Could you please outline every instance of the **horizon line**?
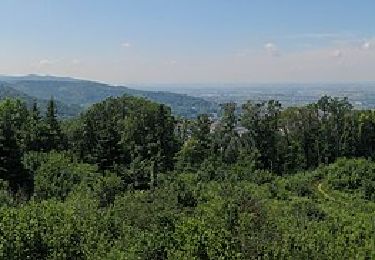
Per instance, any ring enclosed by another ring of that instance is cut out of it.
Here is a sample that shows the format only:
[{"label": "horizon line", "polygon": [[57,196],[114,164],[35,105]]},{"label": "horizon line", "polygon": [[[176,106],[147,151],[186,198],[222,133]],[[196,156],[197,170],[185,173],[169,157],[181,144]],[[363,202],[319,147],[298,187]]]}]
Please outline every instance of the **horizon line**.
[{"label": "horizon line", "polygon": [[256,81],[239,82],[233,81],[217,82],[213,81],[197,82],[113,82],[97,79],[91,79],[83,77],[66,75],[50,74],[42,74],[30,73],[28,74],[0,74],[0,77],[34,77],[46,78],[50,77],[60,79],[64,79],[63,78],[80,81],[89,81],[104,84],[115,86],[119,86],[138,85],[143,87],[150,86],[150,87],[160,85],[218,85],[284,85],[288,84],[295,85],[308,84],[306,85],[329,84],[375,84],[375,79],[371,80],[348,80],[339,81],[341,80],[328,81],[320,80],[314,81]]}]

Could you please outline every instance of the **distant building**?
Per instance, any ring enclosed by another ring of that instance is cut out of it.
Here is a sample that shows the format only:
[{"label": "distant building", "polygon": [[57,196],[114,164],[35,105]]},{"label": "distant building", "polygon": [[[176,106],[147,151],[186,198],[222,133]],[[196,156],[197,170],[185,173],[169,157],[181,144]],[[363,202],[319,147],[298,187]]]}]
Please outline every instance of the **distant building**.
[{"label": "distant building", "polygon": [[[248,132],[250,131],[246,128],[240,125],[237,125],[234,130],[239,136],[243,136],[242,135],[247,133]],[[218,129],[220,128],[220,121],[213,121],[215,122],[211,123],[210,128],[210,133],[214,133]]]},{"label": "distant building", "polygon": [[220,121],[215,121],[211,123],[210,128],[210,133],[214,133],[220,126]]},{"label": "distant building", "polygon": [[241,135],[248,133],[249,131],[248,129],[242,126],[239,126],[239,125],[235,127],[235,131],[239,136],[243,136]]}]

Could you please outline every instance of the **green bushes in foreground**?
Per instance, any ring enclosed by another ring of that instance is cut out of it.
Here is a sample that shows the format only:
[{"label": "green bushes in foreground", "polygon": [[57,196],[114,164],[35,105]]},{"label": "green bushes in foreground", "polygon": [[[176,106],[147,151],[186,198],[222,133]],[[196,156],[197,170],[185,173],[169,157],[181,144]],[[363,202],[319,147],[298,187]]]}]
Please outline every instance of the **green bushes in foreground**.
[{"label": "green bushes in foreground", "polygon": [[[258,184],[250,180],[232,180],[235,176],[203,181],[194,173],[163,175],[158,187],[152,191],[123,190],[121,179],[111,174],[98,177],[93,183],[91,178],[82,178],[81,182],[71,186],[71,190],[62,189],[63,193],[55,193],[56,187],[52,187],[53,194],[64,194],[40,201],[38,196],[26,203],[16,206],[4,198],[0,213],[0,256],[5,259],[260,259],[337,259],[338,254],[342,258],[369,259],[373,256],[375,224],[373,213],[375,206],[372,202],[364,200],[343,204],[323,197],[316,187],[317,182],[328,179],[332,168],[339,172],[344,172],[354,164],[374,164],[360,160],[342,160],[335,164],[317,170],[284,177],[275,177],[270,183]],[[81,176],[91,176],[92,169],[71,161],[66,154],[51,153],[47,161],[41,164],[36,173],[44,174],[41,169],[57,169],[66,173],[73,170],[91,174]],[[272,186],[276,187],[276,196],[272,190]],[[60,185],[57,177],[55,185]],[[237,167],[235,172],[241,176]]]},{"label": "green bushes in foreground", "polygon": [[[236,105],[232,103],[223,106],[223,116],[212,131],[209,116],[202,116],[190,122],[181,120],[179,128],[168,107],[142,99],[126,97],[111,98],[90,108],[79,117],[61,126],[55,115],[52,100],[46,117],[39,117],[36,105],[30,112],[20,102],[8,100],[0,105],[0,259],[339,259],[374,259],[375,238],[374,161],[372,131],[375,113],[367,111],[353,111],[347,100],[324,97],[315,105],[283,110],[279,102],[246,103],[243,107],[241,119],[246,131],[239,133]],[[336,159],[342,156],[350,158],[363,156],[369,159]]]}]

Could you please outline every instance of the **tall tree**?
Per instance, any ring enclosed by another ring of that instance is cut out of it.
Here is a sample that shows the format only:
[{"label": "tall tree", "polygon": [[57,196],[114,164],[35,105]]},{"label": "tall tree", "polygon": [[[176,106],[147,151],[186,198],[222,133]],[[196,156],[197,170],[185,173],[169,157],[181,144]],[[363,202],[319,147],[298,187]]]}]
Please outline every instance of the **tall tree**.
[{"label": "tall tree", "polygon": [[42,134],[43,132],[42,119],[36,102],[34,102],[31,110],[28,115],[27,123],[25,131],[25,145],[26,150],[39,151],[43,150],[43,145]]},{"label": "tall tree", "polygon": [[236,112],[237,106],[234,102],[230,103],[226,103],[221,106],[222,110],[222,116],[217,128],[214,133],[213,138],[211,149],[213,154],[219,156],[222,161],[228,163],[235,163],[238,157],[240,144],[238,135],[235,129],[237,125],[238,121]]},{"label": "tall tree", "polygon": [[9,181],[10,185],[14,191],[23,186],[27,182],[28,178],[23,168],[21,161],[22,154],[21,149],[17,142],[16,132],[12,125],[11,114],[7,110],[0,119],[0,179],[3,179]]},{"label": "tall tree", "polygon": [[249,132],[246,136],[248,142],[249,142],[258,150],[260,155],[259,159],[262,167],[273,170],[278,171],[280,166],[278,152],[278,140],[284,129],[279,130],[279,119],[282,107],[278,101],[270,100],[271,101],[258,103],[249,102],[243,105],[243,113],[241,121],[243,126],[247,128]]},{"label": "tall tree", "polygon": [[203,161],[208,157],[210,153],[211,141],[211,136],[210,131],[211,121],[207,114],[203,114],[199,115],[197,119],[193,121],[193,124],[191,133],[191,137],[184,142],[180,150],[177,155],[177,162],[176,162],[178,170],[187,170],[189,171],[198,169]]},{"label": "tall tree", "polygon": [[63,148],[64,144],[64,139],[61,131],[60,124],[57,118],[56,111],[56,106],[53,98],[51,98],[48,103],[46,115],[44,119],[45,129],[44,138],[45,146],[45,150],[49,151],[52,150],[58,150]]}]

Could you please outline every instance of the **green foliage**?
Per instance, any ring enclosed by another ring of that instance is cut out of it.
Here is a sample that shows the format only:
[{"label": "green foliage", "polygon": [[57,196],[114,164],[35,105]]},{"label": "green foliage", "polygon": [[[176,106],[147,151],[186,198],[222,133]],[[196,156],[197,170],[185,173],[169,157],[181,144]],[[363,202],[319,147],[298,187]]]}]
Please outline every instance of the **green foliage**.
[{"label": "green foliage", "polygon": [[329,185],[334,189],[345,192],[350,193],[357,193],[364,199],[375,201],[375,197],[374,193],[375,189],[375,163],[362,159],[351,160],[340,159],[336,163],[326,167],[319,170],[319,174],[325,177]]},{"label": "green foliage", "polygon": [[176,167],[178,171],[190,171],[199,169],[199,168],[202,163],[210,153],[211,144],[210,135],[210,131],[211,121],[207,115],[200,115],[197,119],[191,126],[191,138],[183,138],[183,144],[178,153],[176,157]]},{"label": "green foliage", "polygon": [[162,105],[159,105],[143,99],[124,96],[120,98],[111,98],[104,102],[95,105],[82,116],[81,123],[81,127],[74,135],[73,146],[78,148],[76,153],[82,156],[85,161],[91,163],[95,163],[103,170],[116,168],[117,165],[129,166],[138,156],[140,160],[154,160],[158,171],[173,168],[173,158],[176,151],[176,140],[174,136],[174,121],[168,109]]},{"label": "green foliage", "polygon": [[46,151],[57,150],[63,149],[64,145],[64,138],[62,134],[60,124],[57,118],[56,111],[55,103],[53,99],[51,99],[48,104],[47,109],[46,115],[43,121],[45,128],[44,136],[45,140],[45,146],[44,150]]},{"label": "green foliage", "polygon": [[280,138],[280,132],[279,119],[281,111],[281,105],[278,101],[270,100],[271,101],[256,104],[249,102],[243,106],[243,110],[242,123],[249,131],[246,136],[247,140],[251,145],[250,148],[255,148],[259,151],[260,155],[259,159],[262,166],[276,172],[280,171],[279,166],[277,163],[279,161],[278,146],[278,141]]},{"label": "green foliage", "polygon": [[234,104],[224,104],[222,119],[215,123],[205,114],[194,120],[175,122],[168,107],[142,99],[124,96],[120,98],[111,98],[92,107],[76,119],[61,122],[56,118],[55,105],[51,100],[46,116],[40,116],[38,106],[29,111],[21,101],[5,99],[0,106],[0,258],[9,259],[338,259],[374,259],[375,227],[374,217],[375,203],[374,121],[374,113],[370,111],[353,111],[346,99],[324,97],[317,103],[305,107],[282,109],[277,101],[244,104],[240,113]]},{"label": "green foliage", "polygon": [[[217,104],[198,97],[194,97],[186,95],[173,93],[162,91],[145,91],[132,89],[120,86],[113,86],[96,82],[82,80],[59,78],[35,78],[31,79],[27,78],[20,78],[12,81],[12,86],[17,92],[21,92],[24,97],[26,92],[26,94],[37,98],[44,101],[49,100],[52,96],[64,103],[59,103],[59,110],[63,116],[76,116],[81,112],[82,107],[86,108],[94,104],[102,101],[110,97],[119,97],[125,95],[144,98],[156,102],[168,105],[172,110],[174,114],[188,118],[196,118],[199,114],[208,113],[216,113],[218,108]],[[43,108],[48,107],[44,103]],[[0,94],[1,96],[1,87]]]},{"label": "green foliage", "polygon": [[12,205],[14,201],[14,200],[11,193],[9,185],[6,181],[0,180],[0,208],[4,206]]},{"label": "green foliage", "polygon": [[176,166],[178,170],[189,171],[195,170],[200,167],[201,163],[204,161],[206,153],[202,143],[198,140],[194,138],[191,138],[185,142],[181,149],[178,153],[176,157],[177,162]]},{"label": "green foliage", "polygon": [[7,99],[0,104],[0,179],[8,181],[13,191],[15,191],[28,184],[29,177],[24,170],[21,162],[22,150],[22,135],[23,125],[26,120],[27,114],[27,110],[19,100],[13,100]]},{"label": "green foliage", "polygon": [[147,189],[156,185],[158,173],[172,169],[174,165],[174,157],[178,147],[178,143],[174,133],[174,128],[175,122],[170,111],[167,107],[139,98],[125,96],[120,98],[111,98],[101,103],[95,105],[78,119],[64,125],[64,130],[68,138],[70,146],[77,156],[85,162],[98,165],[100,171],[104,171],[108,170],[116,172],[118,176],[122,177],[124,184],[137,189]]},{"label": "green foliage", "polygon": [[[119,177],[112,173],[108,173],[104,176],[102,176],[96,179],[93,185],[92,190],[94,194],[94,195],[99,201],[101,207],[107,206],[112,203],[114,202],[116,195],[120,194],[124,189],[124,184],[120,177]],[[81,185],[87,185],[84,181]]]},{"label": "green foliage", "polygon": [[295,211],[295,215],[300,218],[306,218],[310,221],[314,220],[315,221],[320,221],[325,219],[326,217],[326,213],[320,209],[318,205],[310,200],[308,199],[304,199],[306,200],[298,200],[293,202],[292,206]]},{"label": "green foliage", "polygon": [[105,225],[106,217],[96,210],[96,202],[87,198],[82,197],[77,201],[69,201],[64,203],[54,200],[44,201],[40,203],[32,202],[19,208],[4,208],[0,213],[0,222],[7,224],[1,226],[0,242],[1,240],[0,255],[5,259],[81,259],[90,258],[98,254],[103,247],[109,242],[112,236]]},{"label": "green foliage", "polygon": [[[39,98],[32,95],[27,94],[21,90],[14,88],[16,84],[9,84],[4,82],[0,82],[0,100],[9,99],[20,99],[26,104],[28,108],[32,108],[35,102],[39,104],[43,113],[47,111],[48,99],[53,95],[43,98]],[[82,107],[78,105],[74,104],[66,104],[62,102],[56,101],[56,104],[59,118],[71,118],[77,115],[82,111]]]},{"label": "green foliage", "polygon": [[155,162],[150,160],[142,160],[138,157],[133,161],[132,161],[128,169],[123,170],[123,175],[120,175],[126,184],[127,184],[135,189],[148,189],[155,185],[155,179],[156,171]]},{"label": "green foliage", "polygon": [[89,183],[99,176],[96,167],[88,164],[76,163],[72,157],[65,153],[59,153],[53,152],[48,155],[46,162],[42,163],[38,169],[36,170],[34,179],[35,181],[35,194],[38,199],[46,199],[50,198],[63,199],[73,190],[82,183]]}]

